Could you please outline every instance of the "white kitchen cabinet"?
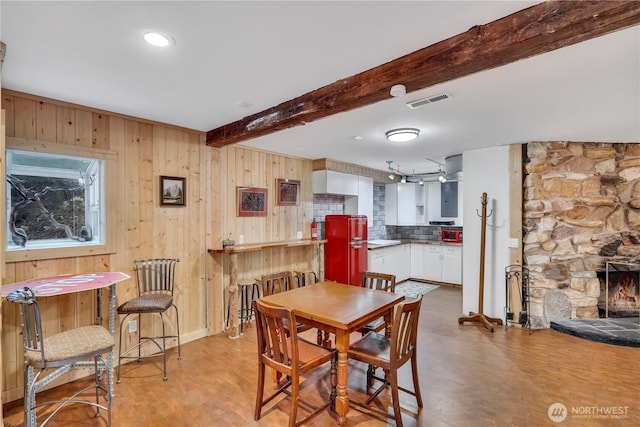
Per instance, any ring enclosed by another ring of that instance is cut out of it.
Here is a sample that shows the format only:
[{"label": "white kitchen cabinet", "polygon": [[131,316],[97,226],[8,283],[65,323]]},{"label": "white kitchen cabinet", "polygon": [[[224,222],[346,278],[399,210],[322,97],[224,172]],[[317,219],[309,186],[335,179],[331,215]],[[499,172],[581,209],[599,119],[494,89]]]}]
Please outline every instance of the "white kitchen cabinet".
[{"label": "white kitchen cabinet", "polygon": [[430,244],[411,244],[411,277],[418,279],[429,280],[440,282],[456,284],[462,284],[462,246]]},{"label": "white kitchen cabinet", "polygon": [[427,206],[425,194],[425,185],[415,185],[415,189],[416,219],[416,225],[420,225],[427,224],[428,220],[427,215]]},{"label": "white kitchen cabinet", "polygon": [[442,246],[442,282],[458,284],[462,284],[462,247],[456,246]]},{"label": "white kitchen cabinet", "polygon": [[385,225],[416,225],[417,210],[416,201],[416,188],[417,184],[413,183],[394,183],[385,185]]},{"label": "white kitchen cabinet", "polygon": [[410,244],[402,244],[400,245],[390,247],[391,268],[396,278],[396,283],[406,280],[410,278],[410,263],[411,259],[410,254]]},{"label": "white kitchen cabinet", "polygon": [[368,271],[384,273],[385,271],[385,257],[384,248],[377,249],[368,251],[368,265],[367,269]]},{"label": "white kitchen cabinet", "polygon": [[411,249],[409,244],[402,244],[379,248],[368,251],[368,270],[380,273],[392,274],[396,276],[396,283],[408,279],[411,275],[411,258],[410,253]]},{"label": "white kitchen cabinet", "polygon": [[332,194],[356,196],[358,195],[358,176],[329,170],[323,170],[319,171],[314,171],[312,177],[312,190],[314,194]]},{"label": "white kitchen cabinet", "polygon": [[426,280],[430,280],[441,281],[442,275],[442,249],[440,245],[423,245],[425,246],[423,254],[423,278]]},{"label": "white kitchen cabinet", "polygon": [[373,211],[373,178],[358,176],[356,176],[358,185],[357,192],[357,196],[345,197],[345,207],[344,212],[345,214],[366,215],[369,221],[368,227],[372,227]]},{"label": "white kitchen cabinet", "polygon": [[410,274],[412,278],[423,278],[424,274],[424,269],[423,265],[424,259],[424,249],[426,245],[415,243],[411,243],[410,246],[410,257],[411,261],[410,270]]}]

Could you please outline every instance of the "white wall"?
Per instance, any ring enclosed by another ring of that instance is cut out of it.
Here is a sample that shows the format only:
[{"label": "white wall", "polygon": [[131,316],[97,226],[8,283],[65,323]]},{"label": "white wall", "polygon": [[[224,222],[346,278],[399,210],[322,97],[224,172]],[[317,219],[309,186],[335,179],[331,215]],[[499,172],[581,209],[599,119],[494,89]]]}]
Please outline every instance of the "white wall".
[{"label": "white wall", "polygon": [[494,211],[487,219],[485,246],[485,264],[483,314],[504,319],[505,293],[504,269],[509,263],[509,146],[463,152],[464,185],[463,204],[464,238],[463,253],[463,314],[467,316],[469,312],[478,312],[481,222],[480,215],[482,211],[481,197],[483,192],[487,192],[487,215]]}]

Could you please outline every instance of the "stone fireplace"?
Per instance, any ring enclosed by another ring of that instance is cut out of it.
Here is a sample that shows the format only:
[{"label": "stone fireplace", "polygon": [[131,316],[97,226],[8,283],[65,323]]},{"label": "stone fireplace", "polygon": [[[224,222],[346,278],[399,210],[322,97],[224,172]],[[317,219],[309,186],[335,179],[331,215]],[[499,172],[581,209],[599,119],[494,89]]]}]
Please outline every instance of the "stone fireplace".
[{"label": "stone fireplace", "polygon": [[[601,295],[601,280],[598,273],[606,270],[606,262],[640,263],[640,144],[554,142],[550,143],[534,142],[526,145],[524,163],[523,247],[525,264],[530,268],[530,314],[533,327],[548,327],[551,320],[598,318]],[[629,290],[638,298],[637,287]]]}]

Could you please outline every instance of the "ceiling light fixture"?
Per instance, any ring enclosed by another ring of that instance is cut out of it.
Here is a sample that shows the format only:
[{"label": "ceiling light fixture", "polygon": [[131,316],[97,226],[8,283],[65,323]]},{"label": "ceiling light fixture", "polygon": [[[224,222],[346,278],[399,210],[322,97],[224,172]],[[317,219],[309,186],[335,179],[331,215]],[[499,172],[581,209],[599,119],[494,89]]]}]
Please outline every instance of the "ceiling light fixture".
[{"label": "ceiling light fixture", "polygon": [[438,180],[442,183],[445,183],[447,180],[445,176],[445,174],[444,169],[443,171],[441,167],[439,174]]},{"label": "ceiling light fixture", "polygon": [[387,131],[385,135],[389,141],[396,142],[406,142],[411,141],[415,139],[419,136],[419,129],[413,128],[397,128],[399,129],[394,129]]},{"label": "ceiling light fixture", "polygon": [[145,41],[150,44],[154,46],[161,47],[165,47],[169,45],[171,39],[167,36],[163,34],[155,32],[148,32],[143,35]]},{"label": "ceiling light fixture", "polygon": [[419,180],[418,184],[421,186],[425,185],[424,184],[424,181],[422,177],[420,177]]},{"label": "ceiling light fixture", "polygon": [[407,177],[403,175],[400,182],[402,183],[406,183],[407,181]]},{"label": "ceiling light fixture", "polygon": [[394,97],[398,97],[403,96],[406,94],[406,88],[405,86],[401,84],[396,84],[398,85],[393,85],[390,90],[390,95]]}]

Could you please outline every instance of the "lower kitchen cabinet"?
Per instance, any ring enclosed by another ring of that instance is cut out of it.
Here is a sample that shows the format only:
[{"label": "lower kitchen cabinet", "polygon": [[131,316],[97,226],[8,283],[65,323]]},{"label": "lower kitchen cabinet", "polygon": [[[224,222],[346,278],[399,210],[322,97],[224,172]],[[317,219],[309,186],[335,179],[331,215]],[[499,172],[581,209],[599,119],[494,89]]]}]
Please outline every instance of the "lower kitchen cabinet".
[{"label": "lower kitchen cabinet", "polygon": [[462,246],[455,246],[431,244],[421,244],[415,243],[411,245],[411,277],[418,279],[428,280],[456,284],[462,284]]},{"label": "lower kitchen cabinet", "polygon": [[442,282],[457,284],[462,284],[462,247],[448,246],[442,246]]},{"label": "lower kitchen cabinet", "polygon": [[373,249],[368,251],[368,270],[381,273],[392,274],[396,276],[396,283],[409,279],[411,275],[411,250],[409,244],[396,245]]}]

